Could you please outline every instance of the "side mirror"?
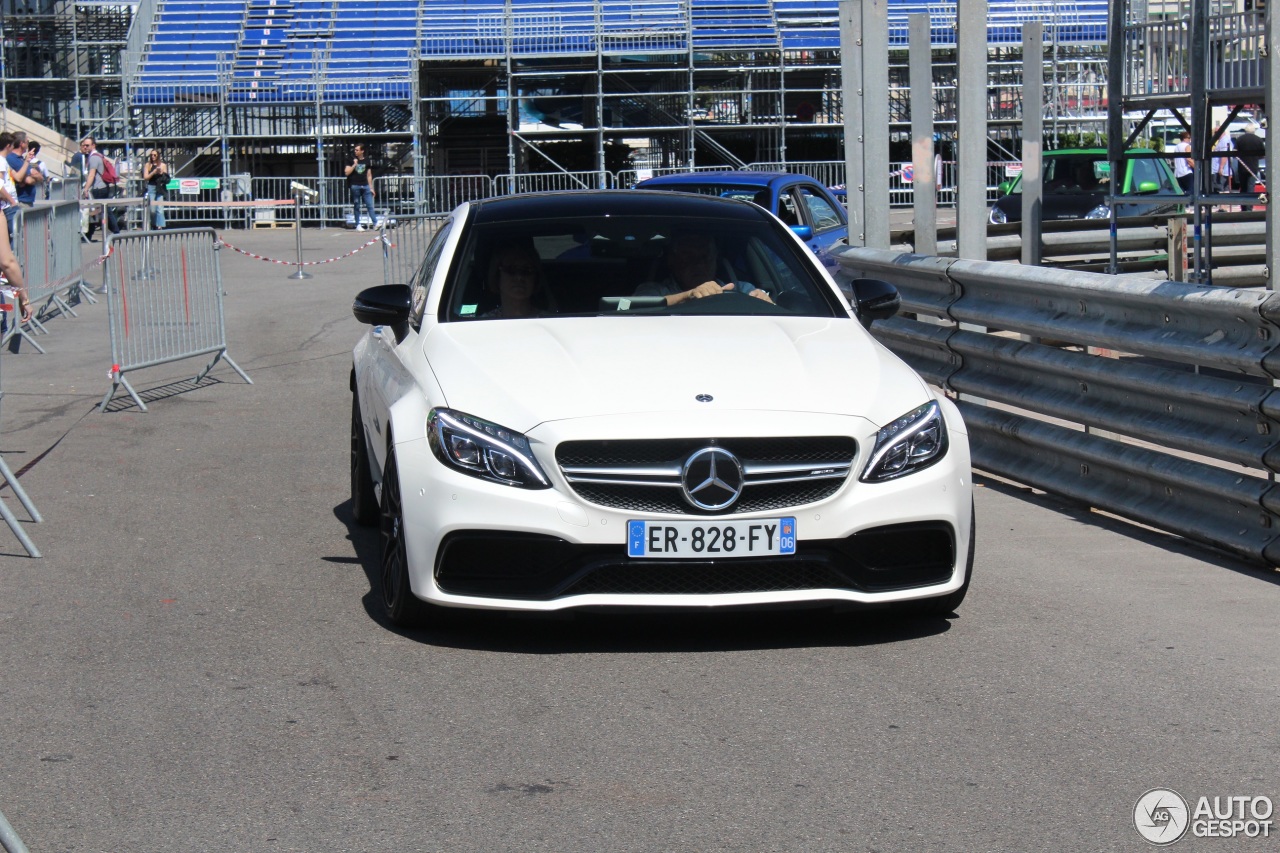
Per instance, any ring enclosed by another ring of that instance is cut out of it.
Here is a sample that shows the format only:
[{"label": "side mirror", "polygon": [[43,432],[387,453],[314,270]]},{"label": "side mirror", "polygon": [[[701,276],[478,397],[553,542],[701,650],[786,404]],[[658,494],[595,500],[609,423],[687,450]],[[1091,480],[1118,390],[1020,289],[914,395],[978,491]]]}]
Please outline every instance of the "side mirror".
[{"label": "side mirror", "polygon": [[1138,184],[1137,191],[1138,194],[1151,194],[1158,193],[1160,189],[1159,184],[1153,181],[1143,181]]},{"label": "side mirror", "polygon": [[1013,182],[1009,180],[1001,182],[998,186],[998,193],[1001,195],[1007,195],[1012,191]]},{"label": "side mirror", "polygon": [[360,292],[355,298],[352,308],[354,316],[359,322],[372,325],[385,325],[390,327],[396,335],[397,341],[401,340],[407,332],[411,306],[411,288],[404,284],[389,284],[370,287]]},{"label": "side mirror", "polygon": [[855,310],[864,327],[869,328],[872,321],[887,319],[895,315],[899,310],[901,303],[900,295],[893,285],[883,280],[867,278],[853,279],[851,285]]},{"label": "side mirror", "polygon": [[797,234],[802,240],[808,240],[813,238],[813,230],[811,226],[805,225],[791,225],[791,230]]}]

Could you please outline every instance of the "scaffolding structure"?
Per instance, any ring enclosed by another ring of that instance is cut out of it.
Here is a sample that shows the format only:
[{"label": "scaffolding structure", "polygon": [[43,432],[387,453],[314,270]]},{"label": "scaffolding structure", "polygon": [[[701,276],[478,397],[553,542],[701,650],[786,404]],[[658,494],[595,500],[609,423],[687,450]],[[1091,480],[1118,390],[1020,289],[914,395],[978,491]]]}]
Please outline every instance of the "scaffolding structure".
[{"label": "scaffolding structure", "polygon": [[[340,177],[346,151],[357,140],[371,147],[384,175],[505,177],[514,190],[518,176],[531,172],[570,175],[569,185],[599,185],[605,175],[669,169],[844,161],[837,0],[541,0],[170,0],[113,3],[66,0],[0,0],[4,98],[10,107],[75,139],[91,133],[106,147],[157,148],[182,176]],[[1017,130],[1022,116],[1020,24],[1030,20],[1045,21],[1046,129],[1053,136],[1105,130],[1106,4],[1100,0],[990,3],[989,115],[994,155],[1019,156]],[[955,4],[890,1],[890,140],[909,159],[906,14],[925,10],[932,15],[935,121],[941,146],[953,139],[956,113]],[[355,30],[352,17],[386,15],[375,30]]]},{"label": "scaffolding structure", "polygon": [[[1109,104],[1109,159],[1117,164],[1123,150],[1159,118],[1171,115],[1177,129],[1190,132],[1190,155],[1193,165],[1190,196],[1169,197],[1188,204],[1192,227],[1190,280],[1211,284],[1214,210],[1242,205],[1241,196],[1214,187],[1212,163],[1224,153],[1214,150],[1240,116],[1265,124],[1272,81],[1268,45],[1273,42],[1265,0],[1184,0],[1162,4],[1157,15],[1147,0],[1114,0],[1111,27],[1118,35],[1109,50],[1109,72],[1116,92]],[[1269,220],[1267,258],[1271,257],[1271,224]],[[1113,229],[1112,266],[1116,256]],[[1120,174],[1113,164],[1112,175]]]}]

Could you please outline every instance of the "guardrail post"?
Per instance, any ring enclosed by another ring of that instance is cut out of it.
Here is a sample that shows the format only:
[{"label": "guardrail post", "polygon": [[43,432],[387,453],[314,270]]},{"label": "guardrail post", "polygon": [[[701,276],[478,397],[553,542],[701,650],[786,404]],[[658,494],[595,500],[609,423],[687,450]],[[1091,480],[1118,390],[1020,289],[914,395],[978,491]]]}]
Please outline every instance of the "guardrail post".
[{"label": "guardrail post", "polygon": [[1185,282],[1187,278],[1187,223],[1185,219],[1180,217],[1170,218],[1168,225],[1168,278],[1172,281]]}]

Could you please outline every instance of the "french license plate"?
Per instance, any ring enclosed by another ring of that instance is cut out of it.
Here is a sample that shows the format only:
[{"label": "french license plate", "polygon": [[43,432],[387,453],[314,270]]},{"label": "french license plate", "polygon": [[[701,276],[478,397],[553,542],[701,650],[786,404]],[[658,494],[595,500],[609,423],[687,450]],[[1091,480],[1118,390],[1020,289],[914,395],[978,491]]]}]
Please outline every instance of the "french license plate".
[{"label": "french license plate", "polygon": [[628,556],[638,558],[697,559],[790,555],[795,553],[797,540],[795,517],[709,522],[695,521],[656,521],[628,520]]}]

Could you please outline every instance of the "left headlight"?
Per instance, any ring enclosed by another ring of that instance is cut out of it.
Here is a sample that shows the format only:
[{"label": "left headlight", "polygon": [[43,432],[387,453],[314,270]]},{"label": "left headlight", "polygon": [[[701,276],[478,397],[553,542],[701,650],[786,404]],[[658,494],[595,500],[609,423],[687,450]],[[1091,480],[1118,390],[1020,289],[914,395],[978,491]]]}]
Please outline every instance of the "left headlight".
[{"label": "left headlight", "polygon": [[931,401],[899,418],[879,430],[870,461],[860,478],[861,482],[883,482],[927,468],[941,459],[947,451],[948,437],[941,410],[936,401]]},{"label": "left headlight", "polygon": [[1110,219],[1110,210],[1108,206],[1104,204],[1098,206],[1086,213],[1084,218],[1088,220],[1103,219]]},{"label": "left headlight", "polygon": [[433,453],[445,465],[480,479],[520,488],[539,489],[550,488],[550,483],[533,456],[528,439],[522,434],[465,413],[437,407],[430,412],[427,422],[428,440]]}]

